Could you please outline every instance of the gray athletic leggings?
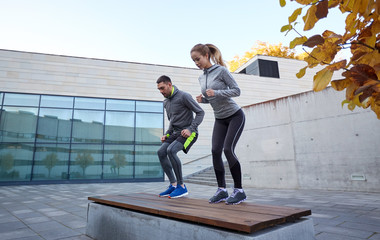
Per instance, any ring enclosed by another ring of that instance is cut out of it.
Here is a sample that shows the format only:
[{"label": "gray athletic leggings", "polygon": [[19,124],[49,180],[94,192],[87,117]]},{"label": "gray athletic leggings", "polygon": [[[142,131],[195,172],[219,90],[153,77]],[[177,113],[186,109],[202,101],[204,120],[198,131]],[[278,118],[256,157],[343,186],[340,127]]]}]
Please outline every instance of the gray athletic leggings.
[{"label": "gray athletic leggings", "polygon": [[240,108],[236,113],[229,117],[224,119],[217,119],[215,120],[212,138],[212,149],[213,163],[215,174],[217,179],[218,187],[226,188],[225,178],[225,174],[224,165],[222,160],[222,156],[223,150],[227,159],[229,166],[234,182],[234,188],[242,188],[242,184],[241,167],[237,157],[235,154],[234,150],[243,130],[245,122],[245,117],[244,113]]},{"label": "gray athletic leggings", "polygon": [[[175,183],[176,181],[179,185],[183,184],[182,169],[181,161],[180,160],[177,155],[178,152],[182,150],[184,145],[176,140],[171,143],[164,142],[161,146],[157,153],[162,167],[165,173],[169,179],[170,183]],[[173,173],[173,169],[175,174],[176,177],[174,177]]]}]

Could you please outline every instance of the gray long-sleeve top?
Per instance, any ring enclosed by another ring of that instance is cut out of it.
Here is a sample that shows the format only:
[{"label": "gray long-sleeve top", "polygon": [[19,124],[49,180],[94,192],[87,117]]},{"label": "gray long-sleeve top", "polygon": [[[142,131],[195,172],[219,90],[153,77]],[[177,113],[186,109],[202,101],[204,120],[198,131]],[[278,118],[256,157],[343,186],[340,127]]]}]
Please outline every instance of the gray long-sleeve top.
[{"label": "gray long-sleeve top", "polygon": [[[203,110],[199,105],[192,97],[188,92],[180,91],[177,87],[173,85],[174,90],[171,96],[164,100],[164,107],[167,113],[167,116],[170,122],[169,127],[166,133],[170,135],[175,132],[182,131],[183,129],[187,129],[191,132],[198,132],[197,128],[203,120],[205,114]],[[195,117],[193,116],[193,112],[195,113]]]},{"label": "gray long-sleeve top", "polygon": [[[223,119],[229,117],[235,113],[240,109],[239,105],[231,98],[240,96],[240,89],[238,85],[230,73],[225,67],[216,64],[211,67],[207,69],[204,69],[204,73],[198,79],[201,87],[202,97],[202,103],[210,103],[214,111],[214,115],[216,119]],[[213,89],[215,94],[213,97],[209,97],[205,94],[207,89]]]}]

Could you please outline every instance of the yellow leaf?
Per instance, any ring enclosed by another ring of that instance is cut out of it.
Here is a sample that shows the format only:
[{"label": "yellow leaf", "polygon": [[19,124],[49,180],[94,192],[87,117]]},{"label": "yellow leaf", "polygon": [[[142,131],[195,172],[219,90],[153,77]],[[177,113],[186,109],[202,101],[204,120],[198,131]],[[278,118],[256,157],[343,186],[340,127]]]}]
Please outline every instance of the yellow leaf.
[{"label": "yellow leaf", "polygon": [[297,78],[301,78],[305,75],[307,66],[301,69],[300,70],[296,75]]},{"label": "yellow leaf", "polygon": [[289,23],[291,23],[295,21],[302,12],[302,8],[297,8],[299,9],[296,9],[288,19],[289,19]]},{"label": "yellow leaf", "polygon": [[292,29],[292,25],[288,24],[289,25],[284,25],[281,29],[280,31],[283,32],[288,31]]},{"label": "yellow leaf", "polygon": [[296,2],[300,4],[305,5],[311,4],[314,0],[295,0]]},{"label": "yellow leaf", "polygon": [[359,98],[362,93],[355,95],[352,101],[355,105],[361,107],[362,104],[361,103]]},{"label": "yellow leaf", "polygon": [[338,6],[338,4],[342,1],[340,0],[330,0],[328,3],[328,8],[333,8],[337,6]]},{"label": "yellow leaf", "polygon": [[334,72],[328,69],[329,68],[325,68],[316,73],[315,77],[314,75],[313,84],[313,90],[316,91],[320,91],[326,88],[329,83],[330,83],[333,73]]},{"label": "yellow leaf", "polygon": [[352,101],[347,100],[343,100],[341,104],[343,109],[344,104],[348,103],[346,104],[348,104]]},{"label": "yellow leaf", "polygon": [[348,109],[352,111],[355,109],[356,105],[351,101],[348,105]]},{"label": "yellow leaf", "polygon": [[348,100],[352,100],[354,97],[354,93],[357,89],[359,86],[353,82],[347,86],[346,89],[346,99]]},{"label": "yellow leaf", "polygon": [[304,32],[305,31],[312,29],[317,21],[318,21],[318,18],[316,16],[317,7],[316,5],[312,5],[308,10],[306,14],[303,18],[305,24],[304,28]]},{"label": "yellow leaf", "polygon": [[343,59],[345,60],[342,60],[331,65],[326,68],[328,68],[333,71],[339,70],[345,67],[347,63],[347,60]]},{"label": "yellow leaf", "polygon": [[351,82],[350,80],[346,78],[347,79],[343,79],[331,81],[331,85],[336,91],[340,91],[344,90],[347,86],[349,86]]},{"label": "yellow leaf", "polygon": [[378,96],[376,101],[375,99],[374,103],[373,101],[371,105],[371,110],[375,112],[377,116],[378,119],[380,119],[380,101]]},{"label": "yellow leaf", "polygon": [[286,5],[286,1],[284,0],[279,0],[280,6],[283,7]]},{"label": "yellow leaf", "polygon": [[289,47],[291,49],[293,49],[295,46],[300,45],[307,41],[307,37],[303,36],[304,37],[298,37],[294,39],[290,42]]}]

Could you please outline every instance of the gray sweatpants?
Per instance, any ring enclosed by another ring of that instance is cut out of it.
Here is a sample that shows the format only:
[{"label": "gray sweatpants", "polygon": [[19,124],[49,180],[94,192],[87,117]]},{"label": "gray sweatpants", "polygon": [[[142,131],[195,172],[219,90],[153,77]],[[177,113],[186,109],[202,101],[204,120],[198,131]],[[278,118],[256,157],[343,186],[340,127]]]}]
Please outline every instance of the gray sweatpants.
[{"label": "gray sweatpants", "polygon": [[[184,145],[180,142],[175,140],[171,143],[164,142],[161,146],[157,153],[162,167],[165,173],[169,179],[170,183],[175,183],[176,181],[179,185],[183,184],[182,167],[181,161],[180,160],[177,155],[177,153],[183,149]],[[173,171],[174,169],[174,173],[173,175]],[[175,178],[174,176],[175,173]]]}]

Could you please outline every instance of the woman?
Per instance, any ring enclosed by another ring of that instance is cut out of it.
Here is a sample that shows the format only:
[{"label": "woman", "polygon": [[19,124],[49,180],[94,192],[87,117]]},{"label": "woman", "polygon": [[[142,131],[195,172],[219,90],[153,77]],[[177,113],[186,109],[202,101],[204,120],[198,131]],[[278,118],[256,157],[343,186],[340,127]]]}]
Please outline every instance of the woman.
[{"label": "woman", "polygon": [[[234,152],[236,144],[243,130],[245,121],[244,113],[232,98],[240,95],[240,89],[225,65],[222,58],[221,53],[217,47],[211,44],[197,44],[191,50],[191,56],[197,67],[203,70],[203,74],[199,78],[202,94],[196,97],[198,103],[210,103],[214,112],[215,120],[212,137],[212,147],[213,165],[218,184],[218,188],[214,196],[209,199],[209,203],[218,203],[225,200],[227,204],[238,204],[246,199],[246,195],[242,188],[241,166]],[[224,165],[222,159],[222,154],[223,150],[228,162],[229,166],[234,182],[234,192],[229,196],[226,189]],[[215,64],[210,63],[212,60]]]}]

